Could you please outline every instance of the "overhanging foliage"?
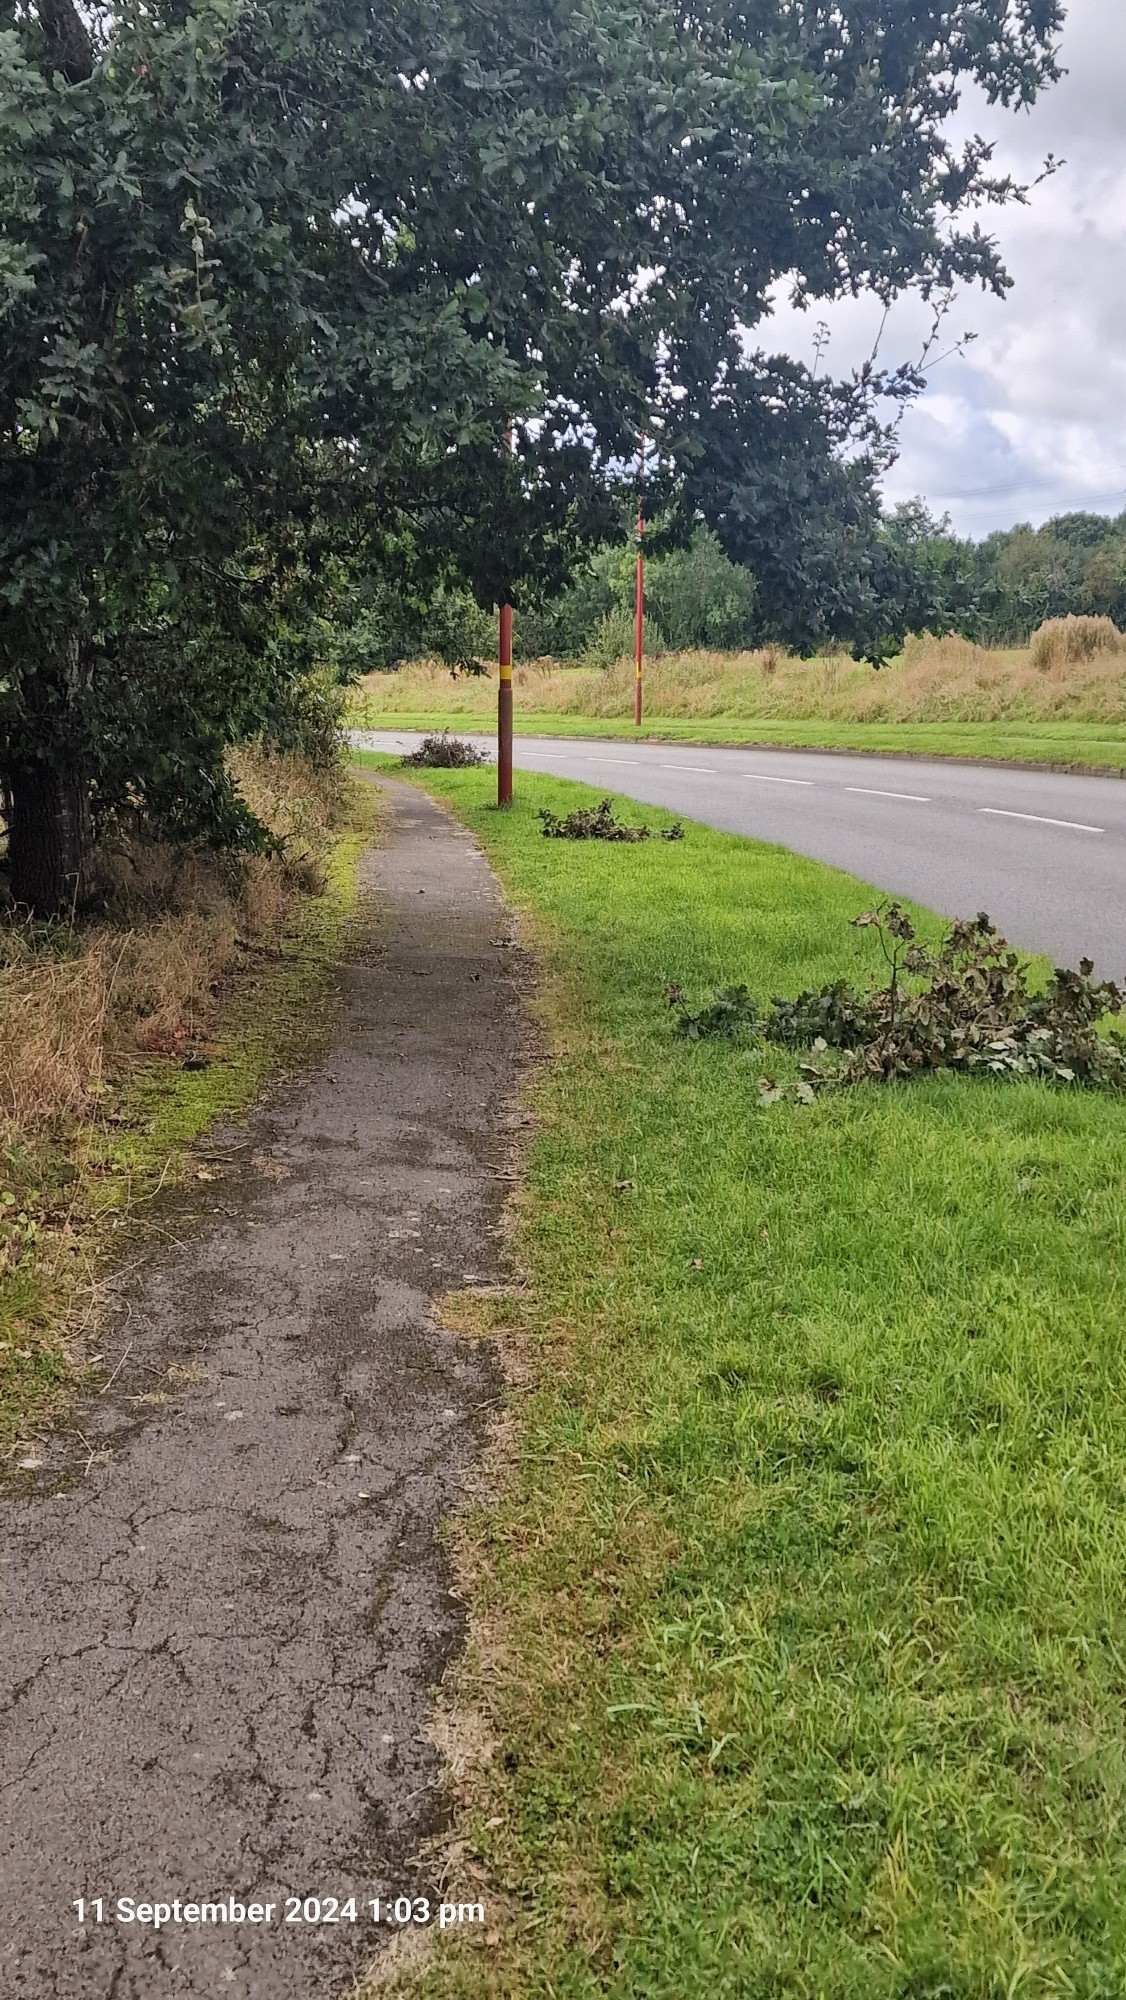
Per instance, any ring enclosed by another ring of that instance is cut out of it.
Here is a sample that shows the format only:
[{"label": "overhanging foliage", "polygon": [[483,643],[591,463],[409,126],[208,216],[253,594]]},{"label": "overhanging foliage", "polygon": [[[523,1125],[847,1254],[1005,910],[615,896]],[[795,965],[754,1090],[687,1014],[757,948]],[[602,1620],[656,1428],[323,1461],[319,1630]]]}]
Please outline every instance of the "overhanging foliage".
[{"label": "overhanging foliage", "polygon": [[617,477],[644,427],[660,441],[663,489],[755,569],[766,602],[788,607],[794,636],[871,638],[875,378],[839,388],[745,351],[774,281],[787,274],[804,297],[1005,280],[991,241],[958,217],[1015,191],[991,177],[985,148],[953,155],[942,130],[965,77],[1007,102],[1027,102],[1052,74],[1056,0],[756,1],[740,9],[706,0],[686,13],[662,0],[524,0],[471,8],[433,0],[284,0],[110,5],[87,17],[69,0],[6,0],[0,15],[0,748],[16,894],[47,903],[80,889],[91,819],[129,800],[179,827],[230,837],[240,819],[221,772],[224,744],[261,728],[295,674],[329,566],[380,566],[417,594],[442,577],[464,580],[482,604],[562,583],[580,546],[614,526]]}]

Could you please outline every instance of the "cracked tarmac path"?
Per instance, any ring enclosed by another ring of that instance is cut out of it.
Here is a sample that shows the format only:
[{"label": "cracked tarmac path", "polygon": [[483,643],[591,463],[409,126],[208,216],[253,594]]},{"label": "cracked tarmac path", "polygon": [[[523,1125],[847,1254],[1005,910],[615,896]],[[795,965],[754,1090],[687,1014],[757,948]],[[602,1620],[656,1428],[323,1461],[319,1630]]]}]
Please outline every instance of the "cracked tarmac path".
[{"label": "cracked tarmac path", "polygon": [[[384,843],[364,861],[364,904],[340,978],[339,1014],[324,1062],[207,1145],[236,1164],[162,1213],[180,1242],[145,1259],[115,1308],[133,1346],[108,1395],[90,1398],[45,1450],[43,1467],[0,1499],[0,1992],[4,2000],[164,2000],[187,1994],[235,2000],[334,2000],[375,1953],[371,1924],[284,1924],[284,1897],[425,1894],[412,1854],[442,1816],[437,1755],[423,1736],[432,1686],[462,1634],[436,1527],[452,1506],[500,1387],[489,1353],[433,1326],[430,1303],[452,1286],[495,1279],[513,1074],[525,1040],[520,953],[494,947],[507,925],[495,880],[475,843],[421,791],[390,783]],[[141,1928],[110,1921],[114,1899],[218,1901],[227,1896],[277,1903],[273,1922]],[[76,1897],[105,1899],[106,1922],[77,1926]],[[152,1408],[135,1400],[163,1381],[170,1401]]]}]

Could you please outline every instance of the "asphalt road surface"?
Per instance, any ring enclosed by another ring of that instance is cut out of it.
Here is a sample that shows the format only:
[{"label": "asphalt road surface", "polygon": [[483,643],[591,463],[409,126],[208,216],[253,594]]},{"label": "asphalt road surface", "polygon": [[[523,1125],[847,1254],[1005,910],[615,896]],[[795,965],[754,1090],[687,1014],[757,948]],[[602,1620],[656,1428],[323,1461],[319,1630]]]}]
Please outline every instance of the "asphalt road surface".
[{"label": "asphalt road surface", "polygon": [[[1126,979],[1126,782],[1108,778],[941,761],[606,740],[517,737],[514,754],[517,767],[574,779],[694,818],[715,828],[774,842],[845,869],[890,894],[909,896],[953,918],[986,910],[1014,944],[1069,966],[1090,955],[1102,976]],[[419,738],[375,731],[353,733],[358,748],[410,748]]]}]

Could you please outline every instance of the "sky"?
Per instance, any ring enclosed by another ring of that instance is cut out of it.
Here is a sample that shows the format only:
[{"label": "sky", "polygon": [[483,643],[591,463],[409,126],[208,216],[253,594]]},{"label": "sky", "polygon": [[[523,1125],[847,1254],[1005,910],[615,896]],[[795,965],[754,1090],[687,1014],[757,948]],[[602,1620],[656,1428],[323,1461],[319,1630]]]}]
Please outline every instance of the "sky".
[{"label": "sky", "polygon": [[[957,125],[997,141],[994,168],[1031,183],[1050,152],[1066,162],[1054,176],[1030,192],[1028,205],[983,211],[982,223],[998,242],[1015,285],[1003,301],[966,289],[955,303],[940,350],[967,330],[978,336],[961,354],[952,354],[930,370],[926,393],[908,410],[900,432],[900,458],[884,482],[889,504],[920,495],[937,515],[948,513],[958,534],[977,536],[1074,509],[1116,514],[1126,509],[1126,0],[1069,0],[1060,58],[1068,73],[1028,111],[1014,114],[967,95]],[[756,329],[755,344],[810,360],[816,321],[823,318],[831,328],[823,369],[845,375],[870,353],[883,311],[873,300],[848,301],[798,314],[780,296],[772,320]],[[893,309],[879,352],[884,364],[918,358],[929,319],[917,302],[908,299]]]}]

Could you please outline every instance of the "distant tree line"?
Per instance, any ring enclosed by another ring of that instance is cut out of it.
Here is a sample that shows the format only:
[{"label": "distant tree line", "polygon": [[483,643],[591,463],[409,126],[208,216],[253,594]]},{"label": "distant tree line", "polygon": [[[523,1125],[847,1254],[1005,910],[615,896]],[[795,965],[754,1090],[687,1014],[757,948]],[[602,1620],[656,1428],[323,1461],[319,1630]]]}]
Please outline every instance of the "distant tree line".
[{"label": "distant tree line", "polygon": [[934,523],[917,504],[900,510],[891,528],[907,532],[919,564],[933,574],[936,599],[944,606],[945,627],[986,643],[1021,645],[1045,619],[1073,615],[1104,615],[1126,627],[1126,512],[1111,518],[1083,511],[1056,515],[1037,529],[1025,523],[975,542],[954,537],[947,522]]}]

